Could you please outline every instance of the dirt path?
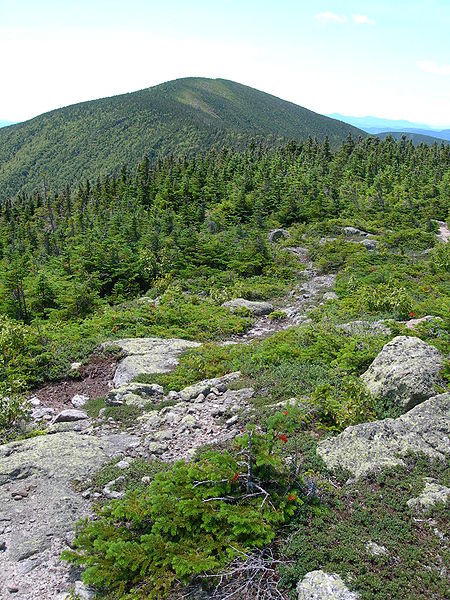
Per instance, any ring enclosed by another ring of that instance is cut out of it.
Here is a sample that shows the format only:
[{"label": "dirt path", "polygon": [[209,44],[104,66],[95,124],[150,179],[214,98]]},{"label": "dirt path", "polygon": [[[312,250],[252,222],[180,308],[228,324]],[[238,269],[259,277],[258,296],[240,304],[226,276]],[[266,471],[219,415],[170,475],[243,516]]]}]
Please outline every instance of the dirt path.
[{"label": "dirt path", "polygon": [[30,397],[38,398],[43,407],[52,407],[58,412],[66,408],[72,408],[71,399],[76,395],[84,395],[90,398],[98,398],[103,396],[112,388],[112,381],[117,365],[115,359],[98,354],[93,354],[90,358],[88,364],[82,365],[77,373],[76,378],[66,378],[60,381],[50,382],[39,387],[30,392]]}]

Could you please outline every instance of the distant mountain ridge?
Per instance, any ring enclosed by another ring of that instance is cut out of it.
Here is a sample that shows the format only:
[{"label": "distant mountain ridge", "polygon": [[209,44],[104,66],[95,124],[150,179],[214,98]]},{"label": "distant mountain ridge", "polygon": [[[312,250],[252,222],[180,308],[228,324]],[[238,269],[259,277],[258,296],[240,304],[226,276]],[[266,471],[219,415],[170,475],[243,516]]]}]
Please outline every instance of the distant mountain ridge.
[{"label": "distant mountain ridge", "polygon": [[15,124],[15,122],[7,120],[0,120],[0,128]]},{"label": "distant mountain ridge", "polygon": [[[450,128],[444,129],[434,128],[428,125],[415,123],[404,120],[393,120],[380,118],[371,116],[363,117],[344,116],[337,113],[333,113],[328,116],[342,121],[357,127],[368,133],[376,135],[381,134],[387,135],[390,132],[415,134],[413,137],[407,136],[414,141],[419,142],[421,136],[426,136],[440,140],[450,141]],[[429,141],[421,140],[425,143],[430,143]]]},{"label": "distant mountain ridge", "polygon": [[52,111],[25,122],[0,130],[0,199],[13,195],[22,189],[29,191],[41,186],[43,173],[53,187],[58,187],[88,178],[96,178],[118,170],[123,163],[132,168],[145,156],[153,158],[174,154],[187,156],[226,146],[242,147],[252,139],[274,145],[287,140],[303,140],[310,136],[323,140],[328,135],[331,146],[337,146],[351,134],[355,136],[364,135],[361,130],[247,86],[223,79],[187,78],[172,81],[132,93],[82,103]]},{"label": "distant mountain ridge", "polygon": [[380,132],[375,135],[381,139],[384,139],[389,136],[392,136],[395,140],[400,140],[404,135],[407,140],[411,140],[415,145],[421,144],[426,144],[431,145],[435,143],[441,144],[442,143],[446,144],[450,144],[450,141],[442,138],[439,138],[424,134],[405,131],[389,131],[385,132]]}]

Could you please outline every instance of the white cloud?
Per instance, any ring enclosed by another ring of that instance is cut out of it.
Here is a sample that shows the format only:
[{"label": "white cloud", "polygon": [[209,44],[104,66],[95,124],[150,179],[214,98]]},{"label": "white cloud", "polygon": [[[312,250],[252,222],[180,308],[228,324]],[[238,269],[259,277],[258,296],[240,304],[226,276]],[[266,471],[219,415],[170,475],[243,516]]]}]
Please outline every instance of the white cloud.
[{"label": "white cloud", "polygon": [[315,15],[315,18],[323,23],[327,23],[331,22],[340,24],[344,24],[348,21],[347,16],[343,15],[339,15],[331,12],[323,12]]},{"label": "white cloud", "polygon": [[352,15],[352,19],[355,24],[360,25],[374,25],[377,23],[373,19],[365,15],[361,15],[355,14],[356,15]]},{"label": "white cloud", "polygon": [[[323,23],[329,23],[346,24],[350,19],[347,15],[340,15],[329,11],[315,14],[315,19]],[[376,21],[366,15],[355,14],[350,17],[352,22],[357,25],[375,25]]]},{"label": "white cloud", "polygon": [[450,64],[439,64],[433,61],[427,60],[422,60],[417,62],[417,65],[419,69],[425,72],[438,75],[450,75]]}]

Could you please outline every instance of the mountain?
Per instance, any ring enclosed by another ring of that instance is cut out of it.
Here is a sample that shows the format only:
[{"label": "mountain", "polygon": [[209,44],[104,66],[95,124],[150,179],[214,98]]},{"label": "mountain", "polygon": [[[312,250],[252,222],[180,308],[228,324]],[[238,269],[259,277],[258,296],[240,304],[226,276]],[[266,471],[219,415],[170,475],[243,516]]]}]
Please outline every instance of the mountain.
[{"label": "mountain", "polygon": [[415,140],[415,143],[420,143],[421,140],[424,143],[434,143],[435,139],[431,140],[424,140],[419,136],[427,136],[441,140],[450,140],[450,129],[441,130],[437,128],[433,128],[424,124],[419,124],[403,120],[391,120],[371,116],[363,117],[344,116],[337,113],[327,115],[331,118],[337,119],[357,127],[368,133],[376,135],[381,134],[387,135],[388,132],[412,133],[416,137],[407,138]]},{"label": "mountain", "polygon": [[187,78],[172,81],[136,92],[82,103],[55,110],[9,128],[0,130],[0,198],[14,194],[21,189],[30,191],[41,185],[44,172],[53,188],[87,178],[95,178],[118,170],[123,163],[133,168],[145,155],[153,158],[175,153],[180,156],[230,145],[237,147],[244,145],[251,139],[264,140],[273,145],[289,139],[304,140],[309,135],[322,139],[328,134],[331,146],[336,146],[350,134],[357,137],[363,133],[359,129],[316,113],[268,94],[235,82],[221,79]]},{"label": "mountain", "polygon": [[409,128],[419,128],[432,129],[425,124],[418,124],[405,120],[394,120],[381,118],[372,116],[358,117],[342,115],[338,113],[334,113],[327,116],[343,121],[346,123],[351,124],[363,130],[371,133],[375,133],[383,131],[407,130]]}]

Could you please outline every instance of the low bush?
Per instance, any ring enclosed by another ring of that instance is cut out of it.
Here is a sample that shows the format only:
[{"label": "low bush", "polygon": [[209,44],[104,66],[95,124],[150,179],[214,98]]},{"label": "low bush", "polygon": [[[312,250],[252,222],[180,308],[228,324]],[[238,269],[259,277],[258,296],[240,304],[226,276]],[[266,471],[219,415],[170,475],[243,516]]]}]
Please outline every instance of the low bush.
[{"label": "low bush", "polygon": [[29,410],[27,405],[24,401],[23,396],[14,393],[12,389],[8,388],[4,385],[0,385],[0,444],[6,443],[23,434],[25,430],[24,426],[29,418]]},{"label": "low bush", "polygon": [[317,387],[312,397],[312,403],[316,410],[319,422],[334,431],[341,431],[348,426],[370,421],[376,419],[375,401],[367,391],[361,381],[356,378],[346,377],[341,380],[338,380],[334,386],[328,384]]},{"label": "low bush", "polygon": [[222,452],[205,450],[196,461],[189,463],[181,461],[164,471],[157,473],[145,491],[132,491],[122,500],[114,501],[99,510],[95,521],[85,521],[79,526],[74,549],[63,553],[65,559],[85,567],[83,578],[85,582],[120,598],[161,598],[166,596],[177,581],[187,582],[195,576],[216,571],[237,556],[253,548],[262,548],[274,539],[277,529],[291,518],[302,501],[300,497],[301,481],[282,457],[282,451],[288,437],[275,426],[267,435],[250,431],[236,440],[236,447],[231,451]]}]

